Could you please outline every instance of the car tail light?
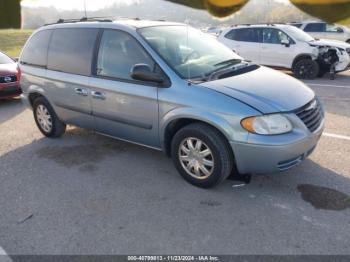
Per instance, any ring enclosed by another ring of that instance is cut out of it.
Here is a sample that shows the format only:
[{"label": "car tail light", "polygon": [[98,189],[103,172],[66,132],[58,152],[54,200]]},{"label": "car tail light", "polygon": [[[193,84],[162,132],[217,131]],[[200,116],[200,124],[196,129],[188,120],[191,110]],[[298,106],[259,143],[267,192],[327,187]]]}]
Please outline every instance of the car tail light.
[{"label": "car tail light", "polygon": [[17,67],[17,71],[16,75],[17,77],[17,81],[20,82],[21,75],[21,71],[19,67]]}]

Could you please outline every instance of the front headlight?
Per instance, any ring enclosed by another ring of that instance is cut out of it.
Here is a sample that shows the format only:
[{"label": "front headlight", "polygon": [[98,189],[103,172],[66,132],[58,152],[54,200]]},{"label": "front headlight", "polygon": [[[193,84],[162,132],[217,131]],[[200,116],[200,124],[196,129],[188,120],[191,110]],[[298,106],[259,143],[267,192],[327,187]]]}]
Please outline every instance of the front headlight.
[{"label": "front headlight", "polygon": [[291,131],[292,131],[292,125],[290,121],[284,116],[280,114],[273,114],[269,115],[259,116],[254,117],[250,117],[242,120],[241,123],[242,127],[248,131],[248,132],[263,135],[275,135],[287,133]]}]

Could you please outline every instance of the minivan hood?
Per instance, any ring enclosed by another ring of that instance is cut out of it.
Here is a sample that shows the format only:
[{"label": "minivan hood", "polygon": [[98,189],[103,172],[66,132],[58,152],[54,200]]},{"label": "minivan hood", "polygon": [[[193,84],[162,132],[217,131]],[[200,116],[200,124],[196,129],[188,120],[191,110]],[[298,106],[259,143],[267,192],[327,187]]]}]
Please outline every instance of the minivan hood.
[{"label": "minivan hood", "polygon": [[238,100],[252,107],[265,114],[280,112],[288,112],[300,108],[312,100],[315,96],[314,92],[302,82],[296,79],[278,71],[264,67],[261,67],[253,71],[231,77],[200,84],[200,86],[214,90]]}]

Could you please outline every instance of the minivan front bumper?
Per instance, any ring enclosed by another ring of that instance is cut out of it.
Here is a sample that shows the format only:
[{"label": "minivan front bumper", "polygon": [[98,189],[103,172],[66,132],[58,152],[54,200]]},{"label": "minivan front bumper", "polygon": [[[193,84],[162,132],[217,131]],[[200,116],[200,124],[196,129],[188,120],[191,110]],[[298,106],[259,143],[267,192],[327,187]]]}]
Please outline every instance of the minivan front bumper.
[{"label": "minivan front bumper", "polygon": [[248,143],[230,142],[232,148],[234,152],[238,171],[242,174],[264,174],[275,173],[288,170],[304,161],[315,149],[323,131],[323,123],[315,133],[311,133],[305,138],[300,141],[288,144],[278,145],[256,144]]}]

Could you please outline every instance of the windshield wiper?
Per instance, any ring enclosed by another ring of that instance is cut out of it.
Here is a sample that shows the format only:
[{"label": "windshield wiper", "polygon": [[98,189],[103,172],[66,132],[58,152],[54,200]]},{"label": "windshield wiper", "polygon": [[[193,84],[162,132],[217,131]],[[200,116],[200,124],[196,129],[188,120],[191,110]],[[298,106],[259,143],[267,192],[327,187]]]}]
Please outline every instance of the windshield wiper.
[{"label": "windshield wiper", "polygon": [[[204,75],[203,79],[201,80],[206,81],[210,81],[216,75],[218,75],[222,73],[226,73],[230,71],[234,71],[243,67],[249,66],[251,63],[237,59],[231,59],[217,64],[213,66],[217,66],[222,65],[222,66]],[[238,65],[242,65],[243,66],[238,66]]]},{"label": "windshield wiper", "polygon": [[222,66],[229,66],[238,64],[242,62],[242,60],[240,59],[231,59],[229,60],[228,60],[218,63],[214,65],[215,67]]},{"label": "windshield wiper", "polygon": [[248,66],[252,64],[250,61],[246,61],[239,59],[231,59],[212,65],[215,67],[219,67],[214,70],[205,74],[201,77],[197,77],[187,80],[191,83],[199,83],[206,82],[212,80],[213,76],[218,75],[218,74],[237,70]]}]

